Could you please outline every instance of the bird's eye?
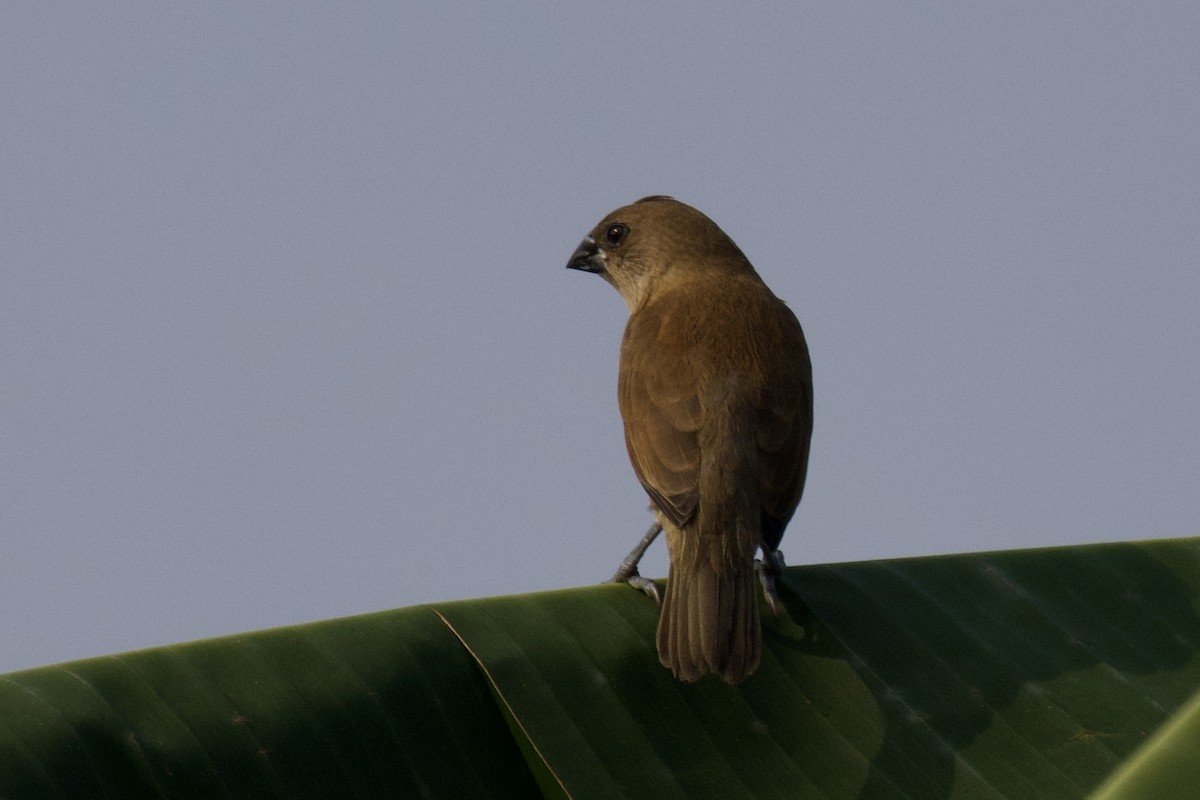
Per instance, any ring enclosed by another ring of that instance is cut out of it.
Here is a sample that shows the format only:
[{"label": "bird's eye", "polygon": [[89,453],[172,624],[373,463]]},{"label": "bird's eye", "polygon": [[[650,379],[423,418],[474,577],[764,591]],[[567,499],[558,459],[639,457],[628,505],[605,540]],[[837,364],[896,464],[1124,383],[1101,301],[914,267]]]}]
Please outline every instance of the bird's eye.
[{"label": "bird's eye", "polygon": [[607,243],[611,245],[617,245],[621,243],[627,234],[629,229],[626,225],[618,223],[609,226],[604,233],[604,237]]}]

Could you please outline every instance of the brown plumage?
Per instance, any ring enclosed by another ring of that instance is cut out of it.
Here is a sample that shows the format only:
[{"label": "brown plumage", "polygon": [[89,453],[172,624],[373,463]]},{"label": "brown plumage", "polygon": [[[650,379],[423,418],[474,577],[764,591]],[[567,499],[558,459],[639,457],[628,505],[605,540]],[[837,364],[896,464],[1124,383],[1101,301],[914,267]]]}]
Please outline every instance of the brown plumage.
[{"label": "brown plumage", "polygon": [[730,683],[739,683],[759,666],[761,647],[754,558],[759,547],[770,562],[801,496],[805,480],[812,421],[811,367],[803,332],[795,316],[766,286],[737,246],[706,215],[669,197],[654,196],[617,210],[600,222],[575,253],[568,266],[599,274],[619,291],[631,310],[621,347],[618,397],[630,459],[667,539],[670,567],[657,636],[660,661],[686,682],[714,672]]}]

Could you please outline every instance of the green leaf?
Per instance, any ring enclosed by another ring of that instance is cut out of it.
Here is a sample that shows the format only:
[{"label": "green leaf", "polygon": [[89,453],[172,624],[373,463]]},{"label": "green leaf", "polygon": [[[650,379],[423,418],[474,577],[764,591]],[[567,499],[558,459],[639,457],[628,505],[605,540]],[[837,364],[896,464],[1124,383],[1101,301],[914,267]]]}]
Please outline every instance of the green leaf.
[{"label": "green leaf", "polygon": [[765,616],[764,657],[758,673],[737,688],[712,678],[684,686],[659,665],[653,644],[658,609],[639,591],[612,585],[422,607],[105,657],[0,676],[0,798],[165,797],[384,797],[973,798],[1188,798],[1200,777],[1193,754],[1200,748],[1200,539],[1192,539],[790,568],[780,584],[788,615],[778,620]]},{"label": "green leaf", "polygon": [[1191,800],[1195,798],[1200,781],[1200,759],[1196,758],[1200,750],[1200,692],[1197,692],[1183,709],[1179,712],[1145,744],[1136,752],[1090,797],[1094,800]]},{"label": "green leaf", "polygon": [[0,677],[0,796],[13,798],[268,797],[536,797],[536,787],[479,671],[436,615],[426,608],[415,608],[62,664]]},{"label": "green leaf", "polygon": [[1068,798],[1085,796],[1200,686],[1200,623],[1195,603],[1200,583],[1200,546],[1191,540],[969,555],[788,569],[785,584],[789,618],[768,632],[761,671],[736,689],[712,677],[693,685],[680,685],[658,666],[652,643],[656,609],[643,595],[618,586],[442,605],[437,609],[478,660],[536,752],[570,797],[677,797]]}]

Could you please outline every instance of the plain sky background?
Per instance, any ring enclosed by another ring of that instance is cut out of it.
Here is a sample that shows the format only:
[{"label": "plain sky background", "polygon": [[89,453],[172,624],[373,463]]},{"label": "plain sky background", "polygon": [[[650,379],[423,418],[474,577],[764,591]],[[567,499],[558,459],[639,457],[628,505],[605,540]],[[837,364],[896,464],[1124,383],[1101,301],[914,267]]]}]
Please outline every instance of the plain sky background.
[{"label": "plain sky background", "polygon": [[[646,499],[627,462],[615,400],[616,360],[627,308],[601,279],[564,269],[577,242],[607,211],[648,194],[668,193],[703,210],[728,232],[805,325],[815,369],[816,421],[807,493],[782,545],[791,565],[1200,534],[1200,3],[860,4],[311,4],[5,3],[0,23],[0,672],[160,644],[428,602],[576,586],[606,579],[649,522]],[[662,544],[647,558],[646,574],[666,572]]]}]

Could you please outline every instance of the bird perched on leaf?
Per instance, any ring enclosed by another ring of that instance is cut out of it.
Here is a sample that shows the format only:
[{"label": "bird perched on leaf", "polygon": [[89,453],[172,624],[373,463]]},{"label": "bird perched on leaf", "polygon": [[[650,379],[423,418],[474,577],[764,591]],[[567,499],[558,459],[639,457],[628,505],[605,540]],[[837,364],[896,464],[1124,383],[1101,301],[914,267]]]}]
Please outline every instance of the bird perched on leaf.
[{"label": "bird perched on leaf", "polygon": [[657,586],[637,573],[637,562],[660,530],[665,531],[670,565],[657,634],[658,658],[683,682],[714,672],[733,685],[755,672],[761,656],[755,553],[762,549],[762,582],[771,608],[778,609],[773,582],[783,563],[777,548],[804,488],[812,423],[811,363],[801,326],[787,306],[771,292],[735,243],[704,214],[667,196],[651,196],[611,212],[585,237],[567,267],[598,274],[616,288],[631,309],[620,350],[618,397],[627,449],[638,478],[650,498],[656,521],[613,579],[629,581],[657,598]]}]

